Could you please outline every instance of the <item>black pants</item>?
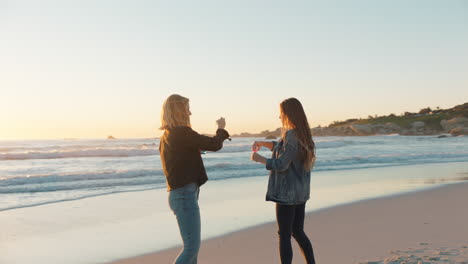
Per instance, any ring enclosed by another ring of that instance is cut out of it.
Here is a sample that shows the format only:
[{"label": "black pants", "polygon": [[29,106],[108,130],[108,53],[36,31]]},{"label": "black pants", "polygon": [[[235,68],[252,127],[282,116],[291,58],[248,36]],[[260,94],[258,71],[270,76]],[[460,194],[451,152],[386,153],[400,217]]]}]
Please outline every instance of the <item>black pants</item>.
[{"label": "black pants", "polygon": [[304,231],[305,203],[298,205],[288,205],[276,204],[276,214],[278,226],[279,242],[279,249],[282,264],[291,264],[293,255],[291,243],[291,236],[293,236],[301,248],[302,253],[308,264],[315,264],[315,260],[311,243]]}]

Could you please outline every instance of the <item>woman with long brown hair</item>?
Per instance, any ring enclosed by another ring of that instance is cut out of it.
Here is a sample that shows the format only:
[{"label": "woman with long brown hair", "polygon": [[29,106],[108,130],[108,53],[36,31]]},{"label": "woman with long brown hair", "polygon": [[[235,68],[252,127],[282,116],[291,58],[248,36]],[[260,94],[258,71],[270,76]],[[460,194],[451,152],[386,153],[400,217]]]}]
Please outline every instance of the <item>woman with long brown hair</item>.
[{"label": "woman with long brown hair", "polygon": [[[280,118],[282,123],[283,131],[282,137],[279,142],[271,141],[255,141],[252,147],[253,152],[251,158],[252,160],[266,165],[266,169],[270,171],[269,178],[268,188],[266,196],[266,201],[272,201],[276,203],[276,215],[278,227],[280,256],[282,264],[291,264],[293,256],[291,242],[291,236],[293,236],[300,246],[302,253],[308,264],[315,264],[315,260],[311,242],[304,231],[305,206],[310,194],[310,173],[315,161],[315,146],[308,121],[301,103],[295,98],[290,98],[283,101],[280,105]],[[262,146],[272,150],[272,157],[268,159],[256,153]]]},{"label": "woman with long brown hair", "polygon": [[201,240],[200,232],[201,228],[200,213],[198,201],[200,187],[208,180],[204,165],[201,156],[201,151],[205,150],[212,151],[216,151],[221,149],[223,145],[223,141],[229,137],[228,133],[225,129],[225,122],[224,118],[217,119],[218,128],[214,137],[203,136],[191,129],[190,120],[190,116],[189,99],[179,95],[175,94],[168,97],[164,103],[161,116],[161,120],[162,124],[160,129],[165,131],[161,138],[159,147],[163,170],[167,181],[167,188],[169,192],[169,205],[176,217],[183,242],[183,249],[175,261],[174,264],[196,264]]}]

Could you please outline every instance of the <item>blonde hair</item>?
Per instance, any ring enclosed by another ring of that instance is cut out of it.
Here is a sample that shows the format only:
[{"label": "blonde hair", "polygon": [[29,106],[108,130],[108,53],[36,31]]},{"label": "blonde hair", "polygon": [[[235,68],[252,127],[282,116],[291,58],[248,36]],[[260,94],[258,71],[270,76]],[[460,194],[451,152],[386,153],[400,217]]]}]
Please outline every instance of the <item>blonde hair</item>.
[{"label": "blonde hair", "polygon": [[163,105],[161,115],[161,125],[160,129],[163,130],[170,129],[174,127],[181,126],[186,126],[190,127],[190,118],[188,109],[189,99],[184,97],[177,94],[173,94],[166,99]]}]

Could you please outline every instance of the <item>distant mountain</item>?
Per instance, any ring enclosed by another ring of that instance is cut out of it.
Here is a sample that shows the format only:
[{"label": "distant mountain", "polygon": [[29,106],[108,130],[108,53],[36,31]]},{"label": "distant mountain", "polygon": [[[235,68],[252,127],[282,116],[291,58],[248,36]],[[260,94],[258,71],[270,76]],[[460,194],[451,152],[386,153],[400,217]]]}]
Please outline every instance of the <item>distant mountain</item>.
[{"label": "distant mountain", "polygon": [[254,133],[243,132],[243,133],[233,135],[232,137],[262,137],[267,138],[280,137],[281,135],[281,128],[277,128],[276,130],[272,131],[266,130],[256,134]]},{"label": "distant mountain", "polygon": [[[312,136],[363,136],[383,134],[418,135],[427,135],[450,134],[455,136],[462,135],[468,135],[468,102],[448,109],[432,109],[428,107],[421,109],[418,113],[405,112],[400,115],[390,114],[386,116],[368,116],[368,118],[356,118],[343,121],[336,121],[325,127],[318,127],[312,128]],[[232,137],[265,137],[272,136],[279,137],[282,129],[278,128],[273,131],[266,130],[256,134],[247,132],[235,135]]]}]

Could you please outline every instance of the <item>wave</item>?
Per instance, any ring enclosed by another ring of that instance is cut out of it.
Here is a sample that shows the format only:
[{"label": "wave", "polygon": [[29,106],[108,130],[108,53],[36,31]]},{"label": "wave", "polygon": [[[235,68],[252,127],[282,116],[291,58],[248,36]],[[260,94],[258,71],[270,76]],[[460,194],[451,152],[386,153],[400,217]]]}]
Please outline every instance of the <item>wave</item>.
[{"label": "wave", "polygon": [[114,149],[85,149],[81,150],[59,151],[48,151],[44,152],[36,151],[31,151],[20,153],[0,153],[0,160],[18,160],[41,159],[50,159],[71,158],[94,157],[123,157],[144,156],[159,155],[159,151],[156,149],[147,148],[130,149],[116,148]]},{"label": "wave", "polygon": [[41,185],[33,184],[29,184],[12,186],[0,187],[0,194],[25,193],[53,192],[59,191],[80,190],[84,189],[89,190],[94,190],[98,189],[102,190],[107,189],[113,189],[116,187],[143,186],[155,185],[159,184],[160,187],[164,186],[165,181],[163,179],[155,177],[147,177],[146,179],[142,179],[129,181],[87,181],[73,184],[63,183],[59,183],[39,184]]},{"label": "wave", "polygon": [[[6,178],[0,178],[0,196],[5,198],[6,203],[0,206],[0,211],[79,199],[122,192],[130,192],[155,189],[161,189],[166,187],[164,173],[159,169],[144,169],[140,170],[115,170],[94,172],[90,171],[78,173],[64,173],[28,175]],[[325,171],[397,166],[403,165],[429,163],[438,163],[462,161],[468,161],[468,151],[455,152],[424,153],[402,154],[376,155],[345,157],[324,157],[317,160],[314,171]],[[207,161],[206,168],[210,180],[220,180],[261,176],[267,176],[268,172],[262,164],[246,162],[221,162],[219,158]]]},{"label": "wave", "polygon": [[[143,178],[152,178],[164,179],[164,175],[162,169],[144,169],[140,170],[127,170],[95,171],[76,173],[65,173],[29,175],[21,176],[0,178],[0,188],[10,187],[24,185],[56,185],[64,183],[77,186],[82,182],[94,182],[94,183],[107,181],[110,186],[124,182],[132,184],[131,181],[139,182],[138,184],[152,183],[151,182],[139,181]],[[417,153],[408,153],[359,156],[341,157],[332,156],[334,157],[324,158],[319,156],[315,164],[314,170],[318,171],[335,169],[339,168],[344,169],[348,169],[357,167],[394,164],[404,164],[428,162],[434,163],[435,162],[468,160],[468,152],[462,151],[461,152]],[[230,178],[232,174],[238,176],[243,174],[248,177],[253,170],[265,171],[264,165],[258,163],[250,162],[233,163],[229,162],[219,162],[217,158],[210,161],[205,162],[205,167],[211,179],[226,178]]]},{"label": "wave", "polygon": [[234,170],[241,169],[245,170],[246,169],[250,169],[257,168],[258,166],[258,164],[253,162],[248,162],[250,163],[222,163],[208,164],[205,166],[207,171],[224,170],[222,171],[230,170]]},{"label": "wave", "polygon": [[317,141],[315,142],[316,146],[317,149],[322,148],[337,148],[351,145],[355,142],[348,140],[343,140],[339,139],[341,140],[331,140]]},{"label": "wave", "polygon": [[[40,148],[13,148],[7,149],[5,148],[0,151],[0,160],[12,160],[47,159],[75,158],[92,157],[125,157],[146,156],[159,155],[159,151],[157,146],[150,144],[138,145],[133,147],[129,146],[122,146],[110,148],[90,148],[90,146],[56,147],[57,146]],[[251,152],[251,144],[246,145],[226,146],[218,153],[234,153]],[[23,152],[19,152],[20,149]]]},{"label": "wave", "polygon": [[75,173],[53,174],[44,174],[32,175],[20,176],[8,178],[0,178],[0,186],[7,186],[27,184],[36,184],[64,182],[81,181],[99,180],[118,179],[128,179],[156,175],[154,176],[159,176],[163,175],[162,170],[133,170],[129,171],[113,171],[91,172]]},{"label": "wave", "polygon": [[[55,144],[47,146],[21,146],[0,148],[0,160],[22,160],[45,159],[80,158],[103,157],[131,157],[159,155],[158,145],[155,143],[142,144],[128,143],[121,143],[117,144],[114,143],[110,144],[93,144],[61,146]],[[316,140],[317,149],[339,148],[353,145],[384,144],[383,141],[370,140],[360,141],[339,138],[337,139]],[[251,151],[251,142],[241,142],[237,143],[226,143],[219,153],[243,153]]]},{"label": "wave", "polygon": [[246,152],[250,152],[251,150],[251,146],[252,144],[248,143],[250,144],[238,145],[233,146],[227,145],[223,146],[223,148],[217,152],[221,153],[235,153]]},{"label": "wave", "polygon": [[[343,147],[355,144],[366,144],[366,142],[355,142],[351,140],[348,140],[339,139],[335,140],[315,141],[316,147],[319,148],[336,148]],[[222,153],[232,153],[247,152],[251,152],[251,143],[248,143],[248,144],[232,146],[227,145],[223,147],[224,148],[218,152]],[[378,144],[383,142],[381,142],[377,143],[377,142],[371,144]]]},{"label": "wave", "polygon": [[[354,145],[375,145],[380,144],[382,145],[386,143],[381,140],[369,139],[363,140],[360,138],[357,140],[338,138],[336,139],[316,139],[315,142],[317,149],[333,148],[337,148],[349,146]],[[231,146],[227,144],[220,152],[232,153],[237,152],[251,152],[251,143],[247,143],[249,144]]]},{"label": "wave", "polygon": [[36,192],[46,192],[67,190],[90,189],[95,189],[111,187],[156,184],[160,184],[165,183],[165,179],[161,170],[134,170],[132,171],[117,171],[91,172],[67,174],[32,175],[14,177],[10,178],[0,178],[0,193],[13,193]]},{"label": "wave", "polygon": [[429,163],[461,162],[465,162],[468,161],[468,152],[459,152],[455,153],[431,153],[409,154],[400,154],[378,155],[360,156],[337,158],[338,159],[322,160],[318,159],[313,170],[315,171],[344,170],[353,169],[383,167],[406,165],[411,165]]},{"label": "wave", "polygon": [[[0,178],[0,194],[11,193],[25,193],[48,192],[87,189],[99,189],[119,187],[154,185],[159,185],[160,188],[164,188],[166,180],[162,169],[147,169],[145,170],[102,171],[100,172],[94,172],[42,174]],[[245,170],[252,169],[254,170],[259,168],[257,164],[216,163],[214,164],[207,164],[206,169],[210,175],[210,179],[218,180],[221,179],[237,177],[241,174],[245,176],[252,176]]]},{"label": "wave", "polygon": [[110,148],[117,149],[117,148],[121,149],[125,149],[154,148],[155,149],[159,146],[155,143],[148,143],[140,144],[142,143],[137,144],[133,143],[121,143],[115,144],[117,143],[107,144],[102,143],[100,144],[92,144],[70,145],[60,145],[54,144],[56,145],[42,146],[20,146],[12,147],[0,148],[0,152],[14,152],[37,151],[43,152],[50,151],[55,151],[76,150],[91,149]]}]

